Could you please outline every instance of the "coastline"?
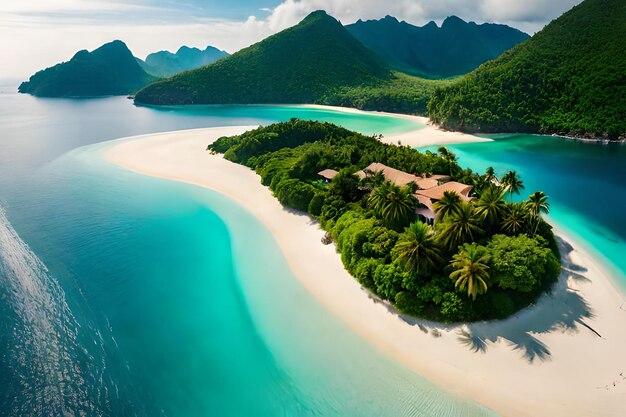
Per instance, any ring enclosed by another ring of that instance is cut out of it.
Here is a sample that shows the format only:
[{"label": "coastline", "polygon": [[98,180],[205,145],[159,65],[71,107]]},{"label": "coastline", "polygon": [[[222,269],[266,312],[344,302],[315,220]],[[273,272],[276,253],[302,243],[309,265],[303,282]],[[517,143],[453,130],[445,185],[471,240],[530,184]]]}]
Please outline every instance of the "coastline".
[{"label": "coastline", "polygon": [[[407,320],[389,311],[386,305],[373,300],[345,270],[333,245],[325,246],[319,242],[324,233],[309,217],[285,210],[263,185],[253,171],[205,151],[207,144],[221,136],[241,133],[252,127],[229,127],[161,133],[117,141],[105,152],[105,158],[111,162],[138,173],[198,185],[222,193],[247,209],[267,227],[276,239],[296,277],[325,306],[367,340],[425,378],[446,390],[489,407],[507,416],[619,416],[626,398],[626,380],[618,381],[620,372],[626,374],[626,361],[623,354],[626,344],[626,311],[620,308],[623,300],[616,291],[608,272],[573,240],[566,238],[571,247],[564,255],[567,268],[552,294],[543,296],[532,309],[527,309],[504,321],[463,325],[445,325],[418,320]],[[425,128],[409,133],[418,146],[441,144],[440,140],[430,137],[431,131]],[[395,144],[400,134],[385,138]],[[439,131],[444,137],[451,133]]]},{"label": "coastline", "polygon": [[311,105],[289,105],[293,107],[304,107],[335,111],[354,114],[358,114],[377,115],[398,118],[412,121],[418,123],[422,127],[412,131],[399,133],[385,136],[383,135],[381,139],[382,142],[391,144],[415,147],[419,147],[435,145],[445,145],[475,142],[489,142],[493,139],[484,138],[461,132],[451,131],[446,131],[435,125],[426,117],[414,115],[376,111],[367,111],[351,108],[347,108],[336,106],[319,105],[315,104]]}]

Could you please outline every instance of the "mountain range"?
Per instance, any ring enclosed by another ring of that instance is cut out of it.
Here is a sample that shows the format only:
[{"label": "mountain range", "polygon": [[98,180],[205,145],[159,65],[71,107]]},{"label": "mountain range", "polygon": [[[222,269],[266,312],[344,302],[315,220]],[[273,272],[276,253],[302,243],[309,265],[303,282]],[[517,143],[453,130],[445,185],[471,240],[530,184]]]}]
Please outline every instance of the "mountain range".
[{"label": "mountain range", "polygon": [[127,47],[122,41],[118,40],[105,44],[91,52],[84,50],[77,52],[70,60],[38,72],[30,77],[29,81],[24,82],[19,86],[18,91],[38,96],[55,97],[70,97],[116,95],[124,95],[132,93],[149,83],[156,80],[156,77],[149,75],[143,70]]},{"label": "mountain range", "polygon": [[[223,52],[208,48],[204,51],[185,47],[173,54],[166,52],[151,54],[144,63],[135,58],[122,41],[114,41],[91,52],[81,50],[69,61],[39,72],[18,87],[20,92],[44,96],[92,96],[136,93],[135,103],[152,105],[175,104],[317,103],[407,113],[427,113],[432,120],[446,128],[475,132],[509,132],[552,133],[585,137],[614,139],[626,137],[626,5],[623,0],[585,0],[529,39],[520,31],[501,25],[468,23],[456,17],[448,17],[440,27],[432,22],[420,28],[389,17],[376,21],[358,22],[346,27],[322,11],[313,12],[297,25],[267,38],[230,56],[219,57]],[[470,70],[477,65],[476,69],[463,77],[451,80],[430,80],[409,75],[405,72],[440,79]],[[159,80],[141,67],[166,76],[182,69],[168,79]],[[496,59],[480,63],[503,52]],[[196,65],[205,65],[195,69],[185,70]]]},{"label": "mountain range", "polygon": [[[439,83],[409,76],[399,71],[436,78],[471,69],[512,43],[511,37],[523,35],[519,31],[500,25],[476,25],[451,17],[439,28],[433,23],[421,28],[388,17],[379,21],[358,22],[343,28],[339,22],[319,10],[313,13],[300,24],[243,50],[234,58],[199,73],[192,74],[180,84],[199,91],[184,93],[173,88],[183,77],[160,84],[152,89],[151,97],[143,91],[137,102],[156,103],[237,103],[268,102],[333,104],[375,110],[424,113],[431,92]],[[131,94],[153,81],[209,65],[228,56],[226,52],[210,46],[203,50],[183,46],[175,53],[164,51],[152,53],[143,60],[134,58],[140,69],[131,62],[130,52],[121,41],[116,41],[114,49],[106,45],[92,52],[82,51],[71,61],[39,72],[20,87],[19,92],[50,96],[81,96]],[[442,45],[439,56],[429,47],[416,46],[416,42]],[[455,32],[460,38],[461,48],[453,48]],[[153,93],[168,86],[159,99]],[[416,56],[417,52],[426,54],[423,60]],[[385,40],[380,36],[382,32],[388,32]],[[457,54],[458,49],[472,53]],[[396,45],[394,53],[388,45]],[[352,35],[359,37],[366,47]],[[423,33],[422,39],[414,33]],[[112,72],[109,63],[116,67]],[[427,65],[419,62],[433,62]]]},{"label": "mountain range", "polygon": [[339,22],[322,11],[312,13],[297,25],[282,31],[211,65],[182,73],[150,85],[138,92],[135,98],[137,103],[152,104],[297,103],[320,103],[337,88],[355,86],[373,86],[392,79],[393,74],[380,57],[357,41]]},{"label": "mountain range", "polygon": [[228,53],[211,46],[207,46],[203,51],[196,47],[181,46],[176,53],[167,51],[161,51],[149,54],[144,61],[137,59],[141,67],[148,73],[156,77],[162,78],[166,78],[180,72],[198,68],[213,63],[219,59],[229,55]]},{"label": "mountain range", "polygon": [[454,84],[435,92],[429,104],[429,117],[446,128],[475,132],[510,132],[553,133],[573,136],[614,139],[626,137],[626,2],[622,0],[586,0],[552,22],[526,42],[518,45],[495,60],[486,63]]},{"label": "mountain range", "polygon": [[466,22],[454,15],[445,19],[440,27],[432,21],[421,28],[389,16],[379,20],[359,21],[346,27],[353,36],[384,59],[387,64],[394,69],[421,77],[437,79],[466,74],[488,60],[494,59],[515,45],[529,38],[527,34],[505,25],[484,23],[479,25],[473,22]]}]

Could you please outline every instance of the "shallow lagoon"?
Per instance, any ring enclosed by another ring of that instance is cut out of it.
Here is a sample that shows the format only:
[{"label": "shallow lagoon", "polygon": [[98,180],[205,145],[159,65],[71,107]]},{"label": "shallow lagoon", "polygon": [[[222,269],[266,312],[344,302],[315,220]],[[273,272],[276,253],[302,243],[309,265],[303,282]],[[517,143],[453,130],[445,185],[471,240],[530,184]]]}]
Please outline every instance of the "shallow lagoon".
[{"label": "shallow lagoon", "polygon": [[123,97],[92,100],[42,100],[5,93],[0,96],[0,160],[0,200],[7,214],[0,216],[0,350],[2,354],[0,364],[0,413],[24,416],[70,413],[153,416],[243,415],[484,416],[492,413],[432,386],[373,348],[332,316],[295,280],[267,230],[244,210],[218,194],[199,188],[136,175],[113,166],[99,158],[105,144],[87,145],[133,134],[226,124],[268,123],[293,117],[328,119],[368,133],[406,130],[416,127],[378,116],[354,116],[312,109],[278,107],[194,108],[188,111],[136,108]]}]

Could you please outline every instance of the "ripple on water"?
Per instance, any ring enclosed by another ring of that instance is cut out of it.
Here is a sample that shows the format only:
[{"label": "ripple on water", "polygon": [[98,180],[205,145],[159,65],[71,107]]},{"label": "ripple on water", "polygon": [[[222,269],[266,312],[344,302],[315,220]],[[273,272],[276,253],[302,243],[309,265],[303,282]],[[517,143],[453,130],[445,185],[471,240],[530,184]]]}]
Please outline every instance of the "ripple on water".
[{"label": "ripple on water", "polygon": [[103,345],[99,333],[91,334],[90,329],[81,328],[70,310],[61,287],[41,261],[19,237],[7,219],[4,210],[0,207],[0,309],[3,315],[1,338],[8,340],[2,345],[14,347],[1,355],[9,375],[2,376],[14,384],[2,384],[5,388],[0,395],[4,410],[10,410],[11,415],[22,416],[92,415],[103,414],[108,395],[102,383],[91,383],[95,381],[102,382],[104,366],[103,355],[96,355],[83,345],[82,340],[89,337],[97,351]]}]

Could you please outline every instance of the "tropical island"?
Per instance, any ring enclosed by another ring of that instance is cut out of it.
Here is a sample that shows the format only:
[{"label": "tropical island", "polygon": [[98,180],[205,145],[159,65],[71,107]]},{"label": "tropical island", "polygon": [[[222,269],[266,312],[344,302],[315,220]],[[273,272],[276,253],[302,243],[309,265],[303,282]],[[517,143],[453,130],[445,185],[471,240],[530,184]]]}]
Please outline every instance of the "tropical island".
[{"label": "tropical island", "polygon": [[[308,207],[298,210],[284,206],[261,181],[262,173],[224,158],[223,154],[207,155],[207,144],[222,138],[224,147],[259,126],[230,126],[167,132],[128,138],[111,144],[104,155],[107,160],[135,173],[202,187],[228,198],[256,217],[280,247],[270,260],[258,260],[257,253],[242,252],[241,256],[265,267],[270,275],[283,273],[284,269],[274,262],[282,258],[297,281],[318,303],[372,344],[428,380],[507,416],[613,416],[624,407],[622,399],[626,384],[620,383],[625,363],[621,353],[626,343],[621,292],[611,283],[611,274],[599,257],[563,228],[554,229],[558,241],[562,268],[558,280],[528,308],[523,309],[504,320],[445,323],[439,308],[421,311],[419,317],[433,317],[437,320],[424,320],[399,313],[387,302],[382,302],[345,268],[343,251],[337,252],[335,245],[324,245],[320,240],[329,241],[326,231],[308,213]],[[427,187],[431,180],[448,184],[462,196],[474,197],[473,182],[454,170],[452,179],[447,162],[432,163],[432,170],[414,170],[398,158],[392,160],[385,155],[405,156],[379,144],[413,143],[430,146],[442,143],[480,142],[485,140],[474,136],[438,130],[430,124],[410,132],[389,133],[371,145],[369,137],[360,148],[381,150],[371,160],[349,163],[360,188],[360,177],[367,169],[375,171],[384,165],[383,174],[391,180],[413,179],[423,184],[421,195],[430,198],[434,197]],[[288,314],[290,322],[303,313],[300,309],[301,294],[259,278],[260,270],[252,269],[246,277],[255,288],[268,288],[265,302],[279,304],[287,299],[297,307]],[[275,143],[279,151],[271,151],[249,160],[267,161],[265,166],[287,174],[302,155],[295,155],[299,140],[291,144]],[[311,176],[295,184],[328,191],[335,177],[344,169],[340,163],[330,172],[332,159],[328,159],[321,170],[310,169]],[[445,269],[439,278],[460,298],[472,306],[501,289],[492,282],[485,293],[477,295],[473,302],[466,289],[454,288],[459,277],[450,278],[451,269]],[[239,232],[232,235],[234,250],[249,240],[248,223],[241,223],[235,213],[222,209],[225,222]],[[323,140],[324,132],[312,134],[303,146],[333,145],[333,139]],[[261,143],[268,144],[281,133],[276,124],[275,131],[244,148],[253,151]],[[350,236],[370,241],[366,232],[344,234],[346,247],[355,247]],[[304,315],[305,325],[317,333],[316,317]],[[359,225],[384,221],[373,213]],[[297,195],[286,185],[281,192],[289,198]],[[477,244],[486,248],[491,238],[481,237]],[[422,161],[438,161],[442,154],[432,151],[433,158]],[[370,251],[380,250],[369,243],[360,247]],[[584,362],[579,358],[589,352],[596,353]],[[389,234],[402,235],[398,231],[384,225]],[[345,134],[331,129],[342,143]],[[505,204],[510,204],[511,190],[504,195]],[[418,207],[419,215],[429,214],[426,207]],[[282,168],[276,157],[280,154],[285,157]],[[497,174],[503,177],[505,167],[498,166]],[[490,258],[488,273],[493,275],[494,267]],[[560,210],[555,201],[553,211],[558,215]],[[399,264],[401,276],[405,265]],[[513,192],[514,201],[521,198]],[[291,161],[285,155],[294,155]]]},{"label": "tropical island", "polygon": [[207,147],[211,152],[224,154],[225,159],[254,169],[283,205],[307,213],[318,220],[326,232],[325,243],[335,242],[345,267],[361,284],[383,299],[391,301],[402,313],[444,321],[471,321],[506,317],[531,303],[557,279],[560,269],[558,248],[551,227],[540,216],[550,208],[543,192],[534,192],[527,200],[514,202],[513,197],[524,189],[523,183],[513,170],[498,179],[491,169],[481,175],[459,166],[453,153],[442,146],[437,154],[428,151],[423,153],[409,147],[382,143],[377,137],[369,137],[331,124],[293,119],[288,122],[258,128],[236,136],[222,137]]},{"label": "tropical island", "polygon": [[[123,97],[103,100],[139,116],[127,120],[112,112],[108,125],[123,124],[112,142],[83,147],[36,169],[35,186],[23,187],[14,207],[26,211],[21,224],[44,218],[52,220],[45,228],[35,221],[26,231],[59,244],[57,272],[70,298],[57,309],[47,310],[47,296],[22,266],[40,266],[45,279],[49,272],[10,226],[3,242],[18,291],[7,295],[23,303],[25,333],[7,315],[7,333],[29,336],[5,344],[35,382],[51,376],[59,410],[85,415],[83,398],[109,402],[100,392],[74,395],[72,378],[82,383],[83,364],[99,362],[87,384],[147,404],[164,392],[162,414],[227,414],[236,403],[250,401],[252,411],[278,398],[267,415],[301,413],[334,414],[386,414],[491,415],[483,406],[507,416],[612,417],[623,414],[626,391],[626,301],[619,286],[621,270],[610,269],[623,250],[620,203],[610,208],[616,222],[594,222],[595,209],[607,202],[583,206],[589,189],[605,196],[624,188],[619,176],[609,175],[618,164],[609,156],[619,145],[600,146],[531,135],[500,135],[493,140],[459,132],[512,132],[554,134],[611,141],[626,137],[625,66],[626,5],[617,0],[586,0],[531,37],[506,25],[468,23],[454,16],[418,28],[391,17],[346,25],[322,11],[313,12],[298,24],[230,55],[216,48],[161,51],[140,60],[119,40],[33,75],[19,90],[35,96],[70,97],[130,94],[139,110]],[[43,408],[37,384],[26,389],[16,370],[6,396],[13,405]],[[453,393],[450,397],[410,384],[404,368]],[[51,326],[47,319],[76,308],[76,326]],[[218,115],[227,126],[199,127],[188,114]],[[70,101],[17,97],[32,110]],[[92,110],[71,104],[67,124]],[[71,329],[92,332],[88,308],[95,312],[93,337],[75,337]],[[480,406],[477,412],[457,408],[456,395]],[[183,114],[167,133],[164,111]],[[45,175],[60,183],[48,193],[39,193]],[[534,149],[507,160],[521,143],[533,142]],[[231,387],[205,397],[208,382]],[[445,144],[487,142],[470,151]],[[19,126],[27,151],[33,131]],[[58,363],[74,350],[81,355],[78,362]],[[136,382],[147,395],[136,396],[126,388]],[[378,125],[386,136],[361,134],[351,130],[375,131]],[[397,115],[365,113],[353,108],[403,113]],[[180,344],[174,336],[195,336],[196,342]],[[80,249],[90,243],[105,259]],[[41,135],[64,145],[61,133]],[[143,180],[136,173],[182,184]],[[483,156],[481,150],[500,148],[496,157]],[[353,128],[304,119],[335,120]],[[106,124],[85,120],[85,126],[93,130]],[[46,198],[51,200],[43,209],[28,211]],[[322,108],[304,103],[331,104],[345,108]],[[185,407],[203,397],[195,413]],[[47,216],[57,204],[68,211]],[[177,105],[220,104],[178,109]],[[533,182],[548,192],[528,190]],[[555,163],[566,154],[570,166]],[[121,310],[117,297],[133,307]],[[105,369],[113,371],[109,391]],[[91,143],[75,134],[75,144]],[[0,222],[9,225],[0,206]],[[552,225],[545,219],[552,205]],[[335,407],[349,397],[347,408]],[[130,369],[142,378],[128,378]]]}]

